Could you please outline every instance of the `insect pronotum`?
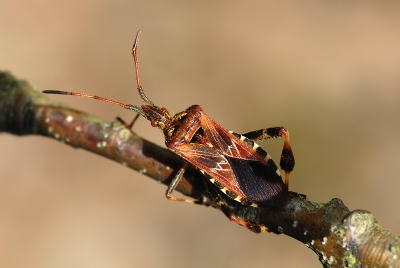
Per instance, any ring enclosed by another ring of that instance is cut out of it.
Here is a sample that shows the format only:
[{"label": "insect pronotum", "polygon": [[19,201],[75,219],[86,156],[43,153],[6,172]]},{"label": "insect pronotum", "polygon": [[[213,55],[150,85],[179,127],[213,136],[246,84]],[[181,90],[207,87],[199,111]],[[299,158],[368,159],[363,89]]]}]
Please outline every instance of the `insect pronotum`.
[{"label": "insect pronotum", "polygon": [[[166,108],[157,106],[147,97],[141,85],[140,80],[137,56],[138,43],[140,35],[140,30],[136,36],[132,51],[134,62],[138,92],[145,104],[141,106],[126,104],[98,96],[83,93],[47,90],[42,93],[67,95],[90,98],[120,106],[133,111],[149,120],[152,126],[161,129],[164,133],[166,146],[171,150],[186,160],[185,164],[181,167],[167,189],[166,194],[167,199],[191,203],[203,203],[200,201],[174,197],[171,194],[179,183],[189,162],[207,176],[211,182],[230,198],[246,205],[270,207],[279,207],[285,204],[289,197],[289,175],[293,169],[295,164],[293,153],[289,141],[289,133],[284,127],[276,127],[257,130],[241,135],[227,130],[206,115],[201,107],[197,105],[193,105],[183,111],[176,114],[170,114]],[[285,172],[285,182],[283,182],[279,171],[269,154],[253,141],[284,136],[284,144],[280,162],[281,169]]]}]

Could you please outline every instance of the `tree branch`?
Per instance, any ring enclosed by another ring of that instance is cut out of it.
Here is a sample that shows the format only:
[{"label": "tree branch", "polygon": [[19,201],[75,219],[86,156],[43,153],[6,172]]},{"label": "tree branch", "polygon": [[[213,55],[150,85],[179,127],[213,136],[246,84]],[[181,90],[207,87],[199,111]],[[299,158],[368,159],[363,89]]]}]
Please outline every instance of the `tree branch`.
[{"label": "tree branch", "polygon": [[[372,214],[366,211],[357,210],[350,212],[340,199],[333,199],[327,203],[315,203],[306,199],[301,195],[292,195],[290,202],[279,210],[257,207],[249,207],[232,200],[218,190],[196,169],[190,166],[176,189],[184,194],[220,210],[231,220],[240,224],[257,233],[268,231],[278,234],[285,234],[305,244],[316,253],[324,267],[400,267],[400,239],[377,224]],[[20,135],[40,135],[55,139],[74,147],[88,150],[123,164],[167,185],[171,182],[174,175],[183,164],[183,160],[172,152],[143,139],[118,122],[110,123],[88,114],[53,102],[48,97],[33,89],[27,82],[18,80],[8,73],[0,72],[0,131]]]}]

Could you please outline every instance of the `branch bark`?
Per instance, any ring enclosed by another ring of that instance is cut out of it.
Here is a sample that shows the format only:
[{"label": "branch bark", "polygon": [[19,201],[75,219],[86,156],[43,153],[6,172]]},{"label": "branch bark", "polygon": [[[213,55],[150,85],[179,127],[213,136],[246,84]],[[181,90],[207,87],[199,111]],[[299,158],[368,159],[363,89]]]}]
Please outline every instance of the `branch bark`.
[{"label": "branch bark", "polygon": [[[257,207],[248,207],[228,198],[218,190],[194,167],[189,167],[177,189],[184,194],[222,211],[229,219],[240,224],[257,233],[268,232],[287,235],[305,244],[317,254],[324,267],[400,267],[400,239],[380,226],[370,212],[361,210],[349,211],[340,199],[333,198],[329,203],[316,203],[306,199],[303,195],[292,195],[290,202],[279,210]],[[40,135],[55,139],[70,146],[85,149],[108,158],[140,172],[164,184],[168,185],[183,163],[182,159],[168,150],[160,147],[140,137],[118,122],[106,122],[92,115],[55,103],[24,81],[18,80],[9,73],[0,72],[0,131],[18,135]]]}]

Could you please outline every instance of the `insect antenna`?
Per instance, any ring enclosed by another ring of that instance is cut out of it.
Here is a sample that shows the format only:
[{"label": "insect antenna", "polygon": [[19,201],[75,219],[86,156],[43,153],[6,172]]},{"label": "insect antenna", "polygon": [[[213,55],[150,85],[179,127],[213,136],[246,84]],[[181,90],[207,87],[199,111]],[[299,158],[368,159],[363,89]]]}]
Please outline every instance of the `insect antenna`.
[{"label": "insect antenna", "polygon": [[53,90],[44,90],[43,93],[49,94],[53,94],[68,95],[80,97],[90,98],[101,101],[109,103],[115,105],[117,105],[126,109],[135,111],[136,112],[144,117],[146,117],[142,109],[137,106],[129,104],[126,104],[113,100],[98,96],[84,93],[72,92]]},{"label": "insect antenna", "polygon": [[[50,94],[70,95],[73,96],[90,98],[101,101],[120,106],[126,109],[132,110],[136,112],[146,118],[147,118],[145,114],[142,109],[137,106],[129,104],[125,104],[117,101],[94,95],[84,93],[72,92],[53,90],[44,90],[43,93]],[[136,78],[137,88],[140,95],[143,101],[152,106],[155,106],[153,102],[148,98],[143,89],[140,82],[139,70],[138,66],[137,53],[137,49],[141,32],[140,29],[137,33],[132,49],[132,53],[134,60]],[[133,125],[137,118],[136,116],[133,121],[129,126]]]},{"label": "insect antenna", "polygon": [[135,70],[137,86],[138,91],[142,99],[147,103],[153,106],[155,106],[154,104],[147,96],[144,92],[144,91],[140,83],[139,69],[138,65],[137,54],[138,45],[141,32],[140,29],[137,33],[132,49],[132,54],[134,61],[135,66]]}]

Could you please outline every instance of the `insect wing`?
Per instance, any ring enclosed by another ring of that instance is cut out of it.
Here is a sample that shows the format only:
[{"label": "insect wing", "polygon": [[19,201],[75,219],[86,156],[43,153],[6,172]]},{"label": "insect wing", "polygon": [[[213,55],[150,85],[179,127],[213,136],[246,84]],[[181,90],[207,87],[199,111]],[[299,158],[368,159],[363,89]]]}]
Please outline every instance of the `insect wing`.
[{"label": "insect wing", "polygon": [[238,195],[260,205],[269,207],[284,204],[288,196],[288,191],[281,178],[278,174],[276,166],[271,159],[267,161],[259,155],[245,143],[237,138],[206,115],[203,115],[201,123],[207,143],[212,145],[212,147],[205,144],[184,144],[178,147],[176,152],[195,166],[202,170],[215,179],[221,184]]},{"label": "insect wing", "polygon": [[221,184],[226,187],[233,192],[242,197],[246,196],[241,190],[239,186],[234,173],[227,159],[218,151],[206,145],[190,144],[185,144],[178,147],[176,153],[178,154],[195,166],[209,175],[215,179]]},{"label": "insect wing", "polygon": [[261,206],[274,207],[282,206],[287,201],[288,191],[280,176],[264,162],[245,159],[225,156],[234,172],[241,190],[245,193],[246,197]]}]

